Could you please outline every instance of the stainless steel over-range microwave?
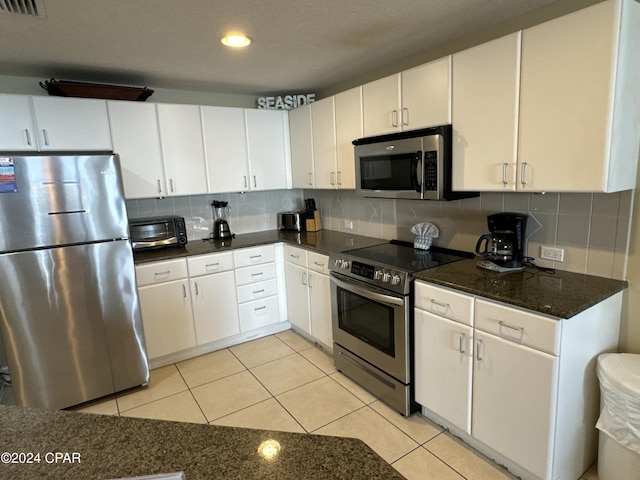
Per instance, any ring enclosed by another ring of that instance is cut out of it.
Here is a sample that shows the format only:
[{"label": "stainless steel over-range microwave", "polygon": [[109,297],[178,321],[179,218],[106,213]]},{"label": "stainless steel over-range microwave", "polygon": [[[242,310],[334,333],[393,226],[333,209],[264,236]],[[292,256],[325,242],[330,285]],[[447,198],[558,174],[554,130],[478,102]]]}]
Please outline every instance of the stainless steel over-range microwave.
[{"label": "stainless steel over-range microwave", "polygon": [[436,127],[359,139],[354,141],[356,186],[356,193],[368,197],[436,200],[451,200],[478,196],[478,192],[455,192],[451,191],[452,179],[452,125],[445,125]]}]

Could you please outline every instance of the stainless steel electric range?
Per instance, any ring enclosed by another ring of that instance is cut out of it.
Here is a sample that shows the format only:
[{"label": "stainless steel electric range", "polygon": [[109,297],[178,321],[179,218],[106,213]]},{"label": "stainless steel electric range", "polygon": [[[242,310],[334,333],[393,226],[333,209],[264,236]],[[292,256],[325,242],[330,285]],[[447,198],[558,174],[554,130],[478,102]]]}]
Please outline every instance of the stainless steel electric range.
[{"label": "stainless steel electric range", "polygon": [[331,302],[334,348],[334,362],[337,369],[404,415],[409,415],[419,409],[414,400],[412,384],[413,372],[413,273],[474,256],[470,253],[434,247],[428,250],[413,249],[413,243],[393,240],[391,242],[330,255]]}]

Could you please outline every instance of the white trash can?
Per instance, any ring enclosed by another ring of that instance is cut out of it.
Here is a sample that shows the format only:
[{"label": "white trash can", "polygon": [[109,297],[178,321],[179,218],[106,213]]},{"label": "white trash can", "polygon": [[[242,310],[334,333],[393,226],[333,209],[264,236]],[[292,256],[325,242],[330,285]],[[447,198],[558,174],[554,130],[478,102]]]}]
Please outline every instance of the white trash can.
[{"label": "white trash can", "polygon": [[603,354],[598,357],[597,366],[597,375],[600,382],[601,400],[601,407],[600,416],[596,425],[599,430],[598,467],[598,480],[637,480],[640,476],[640,354]]}]

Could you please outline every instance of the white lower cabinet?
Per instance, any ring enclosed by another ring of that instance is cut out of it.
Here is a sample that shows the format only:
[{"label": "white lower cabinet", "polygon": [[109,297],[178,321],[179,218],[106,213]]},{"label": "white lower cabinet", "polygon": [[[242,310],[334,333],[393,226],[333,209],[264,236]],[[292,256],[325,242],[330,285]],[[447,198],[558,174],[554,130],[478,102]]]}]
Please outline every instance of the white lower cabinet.
[{"label": "white lower cabinet", "polygon": [[594,427],[599,411],[595,360],[599,354],[616,349],[622,298],[621,292],[568,319],[551,317],[418,281],[415,290],[415,398],[423,407],[423,414],[448,428],[476,448],[524,479],[576,479],[595,461],[597,450],[597,434]]},{"label": "white lower cabinet", "polygon": [[266,326],[280,321],[280,311],[277,284],[277,270],[275,262],[275,245],[265,245],[256,247],[246,248],[233,251],[236,268],[235,272],[237,288],[240,331],[243,332]]},{"label": "white lower cabinet", "polygon": [[330,304],[330,282],[328,274],[328,256],[314,252],[308,252],[304,249],[286,245],[284,249],[286,294],[288,320],[297,328],[328,348],[333,347]]},{"label": "white lower cabinet", "polygon": [[180,259],[163,262],[157,262],[136,266],[138,292],[148,356],[150,360],[194,347],[196,342],[186,260]]},{"label": "white lower cabinet", "polygon": [[236,287],[232,252],[226,252],[209,255],[194,256],[187,259],[189,270],[196,340],[198,345],[204,344],[229,337],[240,333],[240,328],[236,295]]}]

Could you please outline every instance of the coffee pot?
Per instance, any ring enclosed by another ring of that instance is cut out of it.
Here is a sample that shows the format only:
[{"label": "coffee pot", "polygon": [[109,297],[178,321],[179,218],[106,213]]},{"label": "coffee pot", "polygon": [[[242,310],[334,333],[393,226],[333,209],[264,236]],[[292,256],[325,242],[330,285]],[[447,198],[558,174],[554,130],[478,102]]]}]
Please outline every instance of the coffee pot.
[{"label": "coffee pot", "polygon": [[528,216],[516,213],[498,213],[487,216],[487,222],[490,233],[482,235],[478,240],[476,246],[476,253],[485,258],[476,265],[483,268],[500,272],[523,270],[524,266],[524,238],[526,223]]},{"label": "coffee pot", "polygon": [[212,235],[213,239],[219,239],[232,238],[233,234],[231,233],[228,221],[231,211],[231,209],[226,201],[213,201],[212,203],[214,218],[214,223]]}]

